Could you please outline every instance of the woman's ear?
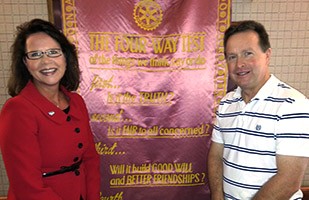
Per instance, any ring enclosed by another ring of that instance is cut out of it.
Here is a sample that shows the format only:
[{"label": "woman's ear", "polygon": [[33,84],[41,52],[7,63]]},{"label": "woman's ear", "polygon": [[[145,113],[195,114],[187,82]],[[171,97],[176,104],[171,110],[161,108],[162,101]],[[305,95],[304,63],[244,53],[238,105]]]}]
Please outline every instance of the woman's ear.
[{"label": "woman's ear", "polygon": [[27,66],[27,60],[25,56],[23,59],[23,63]]}]

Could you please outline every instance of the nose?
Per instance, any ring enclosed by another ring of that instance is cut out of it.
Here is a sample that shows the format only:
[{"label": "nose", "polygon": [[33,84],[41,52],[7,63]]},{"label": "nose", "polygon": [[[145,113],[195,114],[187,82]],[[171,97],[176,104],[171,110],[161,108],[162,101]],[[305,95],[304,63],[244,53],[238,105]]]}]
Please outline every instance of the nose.
[{"label": "nose", "polygon": [[48,62],[52,60],[50,57],[45,54],[43,54],[43,56],[39,59],[43,62]]},{"label": "nose", "polygon": [[239,69],[240,68],[244,66],[245,65],[244,62],[244,58],[242,56],[238,56],[237,58],[236,65]]}]

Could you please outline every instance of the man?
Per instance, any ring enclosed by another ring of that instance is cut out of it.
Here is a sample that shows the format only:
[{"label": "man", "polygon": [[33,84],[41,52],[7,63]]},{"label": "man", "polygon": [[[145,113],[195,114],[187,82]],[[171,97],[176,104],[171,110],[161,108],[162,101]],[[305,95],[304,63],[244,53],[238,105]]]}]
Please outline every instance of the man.
[{"label": "man", "polygon": [[222,100],[217,111],[208,160],[208,166],[209,184],[211,192],[212,200],[227,199],[281,200],[296,199],[301,199],[303,195],[299,188],[308,164],[309,148],[309,101],[301,93],[279,80],[269,72],[269,65],[272,52],[266,30],[260,23],[253,21],[244,21],[230,27],[225,33],[224,41],[225,55],[231,80],[238,86],[235,90],[227,94]]}]

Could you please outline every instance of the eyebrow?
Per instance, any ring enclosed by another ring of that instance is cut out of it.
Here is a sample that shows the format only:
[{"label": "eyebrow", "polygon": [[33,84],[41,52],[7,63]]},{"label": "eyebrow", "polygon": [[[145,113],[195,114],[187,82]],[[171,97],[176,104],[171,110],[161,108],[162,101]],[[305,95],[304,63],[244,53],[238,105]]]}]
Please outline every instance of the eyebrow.
[{"label": "eyebrow", "polygon": [[[250,48],[243,49],[240,53],[246,52],[249,51],[254,51],[254,49],[250,47]],[[226,54],[237,54],[239,53],[231,52],[226,51]]]}]

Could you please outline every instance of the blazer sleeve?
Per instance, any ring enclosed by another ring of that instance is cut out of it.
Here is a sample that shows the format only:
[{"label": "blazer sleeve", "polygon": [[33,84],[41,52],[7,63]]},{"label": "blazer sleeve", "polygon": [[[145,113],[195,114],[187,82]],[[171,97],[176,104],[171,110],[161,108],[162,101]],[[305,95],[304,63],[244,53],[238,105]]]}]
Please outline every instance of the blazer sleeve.
[{"label": "blazer sleeve", "polygon": [[48,199],[59,200],[61,199],[51,188],[44,186],[42,178],[41,164],[40,147],[37,138],[38,128],[35,113],[28,102],[28,104],[21,98],[16,99],[14,98],[7,101],[2,110],[0,117],[0,144],[3,158],[10,184],[10,193],[14,193],[15,199],[26,199],[37,200]]}]

